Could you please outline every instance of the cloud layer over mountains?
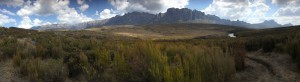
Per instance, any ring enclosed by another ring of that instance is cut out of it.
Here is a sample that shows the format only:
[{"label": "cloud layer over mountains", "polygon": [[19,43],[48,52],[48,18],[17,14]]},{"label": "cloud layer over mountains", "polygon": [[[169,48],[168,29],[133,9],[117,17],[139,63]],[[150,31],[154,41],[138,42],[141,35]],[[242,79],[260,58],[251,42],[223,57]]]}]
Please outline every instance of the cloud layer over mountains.
[{"label": "cloud layer over mountains", "polygon": [[152,13],[153,14],[161,12],[165,12],[168,8],[173,8],[171,7],[178,8],[184,8],[189,4],[189,0],[109,0],[110,3],[119,11],[124,13],[129,12],[137,11],[144,12]]},{"label": "cloud layer over mountains", "polygon": [[122,15],[129,12],[145,12],[153,14],[156,14],[162,12],[167,12],[165,11],[169,8],[184,8],[189,4],[189,0],[108,0],[111,5],[115,8],[115,10],[109,9],[105,9],[99,14],[95,13],[100,16],[100,19],[105,19],[110,18],[116,15]]},{"label": "cloud layer over mountains", "polygon": [[[15,8],[18,10],[12,10],[0,8],[0,18],[4,20],[0,20],[0,25],[4,25],[9,23],[13,23],[17,26],[24,28],[29,28],[33,26],[39,25],[61,23],[75,23],[86,22],[86,21],[107,19],[113,17],[117,15],[123,15],[129,12],[145,12],[155,14],[162,12],[163,14],[169,8],[183,8],[190,7],[190,3],[195,0],[107,0],[105,4],[111,5],[111,8],[107,7],[100,10],[86,11],[91,8],[91,3],[96,0],[0,0],[0,6],[5,6],[11,8]],[[290,23],[300,25],[300,0],[211,0],[201,0],[204,1],[212,1],[208,6],[201,9],[196,7],[195,9],[200,10],[208,14],[216,15],[222,18],[233,20],[240,20],[245,21],[251,23],[260,23],[266,20],[274,19],[277,23],[284,24]],[[49,22],[48,20],[39,18],[40,17],[47,17],[49,16],[54,16],[56,22]],[[84,12],[90,12],[95,13],[92,15]],[[199,5],[203,5],[200,2]],[[20,19],[16,19],[17,16]]]},{"label": "cloud layer over mountains", "polygon": [[222,18],[224,18],[234,20],[241,20],[246,21],[250,23],[258,23],[262,22],[266,19],[265,16],[265,15],[269,10],[270,9],[268,5],[266,5],[264,0],[227,0],[214,0],[212,4],[211,4],[205,9],[203,11],[209,14],[214,14]]}]

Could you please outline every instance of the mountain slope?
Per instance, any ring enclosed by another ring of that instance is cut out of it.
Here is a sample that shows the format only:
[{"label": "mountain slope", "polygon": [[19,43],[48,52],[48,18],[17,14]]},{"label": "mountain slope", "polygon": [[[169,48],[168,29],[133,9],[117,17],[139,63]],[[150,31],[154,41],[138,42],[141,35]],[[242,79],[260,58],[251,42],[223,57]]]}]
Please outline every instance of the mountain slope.
[{"label": "mountain slope", "polygon": [[203,12],[195,10],[192,10],[185,8],[180,9],[176,8],[169,8],[166,13],[152,14],[141,12],[136,12],[126,13],[125,15],[121,16],[117,16],[109,19],[103,20],[99,20],[82,23],[76,24],[61,24],[45,25],[37,27],[32,28],[38,30],[61,29],[72,30],[78,30],[93,27],[105,26],[114,25],[139,25],[160,24],[167,24],[186,23],[198,23],[213,24],[217,24],[235,26],[251,28],[268,28],[275,27],[279,27],[283,26],[277,23],[273,20],[266,21],[262,23],[256,24],[252,24],[237,20],[238,21],[232,21],[224,19],[219,18],[218,16],[206,14]]}]

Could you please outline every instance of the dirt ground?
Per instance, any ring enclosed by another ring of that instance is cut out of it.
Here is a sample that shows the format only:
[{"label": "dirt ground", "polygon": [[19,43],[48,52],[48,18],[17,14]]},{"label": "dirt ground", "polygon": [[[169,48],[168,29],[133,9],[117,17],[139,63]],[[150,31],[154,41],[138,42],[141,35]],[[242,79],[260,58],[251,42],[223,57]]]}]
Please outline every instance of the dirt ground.
[{"label": "dirt ground", "polygon": [[242,71],[236,73],[237,79],[238,77],[238,82],[300,82],[300,78],[299,71],[297,71],[297,67],[295,63],[294,64],[290,56],[286,54],[270,53],[263,53],[259,51],[255,52],[248,53],[245,61],[246,67],[246,69]]},{"label": "dirt ground", "polygon": [[13,66],[13,64],[12,60],[8,60],[4,61],[1,61],[0,64],[0,82],[22,82],[22,81],[19,77],[18,73],[17,72],[17,68],[16,70]]}]

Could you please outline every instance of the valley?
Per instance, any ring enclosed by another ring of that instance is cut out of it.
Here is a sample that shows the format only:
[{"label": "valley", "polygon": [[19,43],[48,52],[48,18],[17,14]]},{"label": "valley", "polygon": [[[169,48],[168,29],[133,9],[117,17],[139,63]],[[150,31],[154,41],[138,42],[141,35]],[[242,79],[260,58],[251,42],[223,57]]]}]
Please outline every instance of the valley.
[{"label": "valley", "polygon": [[223,25],[203,24],[194,24],[190,23],[192,24],[171,24],[151,25],[124,25],[110,26],[106,26],[95,28],[89,28],[85,30],[92,31],[101,33],[105,33],[116,36],[123,36],[128,37],[141,39],[146,40],[167,40],[186,39],[190,39],[200,37],[210,36],[211,37],[225,37],[231,32],[246,30],[251,30],[247,28],[237,27],[231,27]]}]

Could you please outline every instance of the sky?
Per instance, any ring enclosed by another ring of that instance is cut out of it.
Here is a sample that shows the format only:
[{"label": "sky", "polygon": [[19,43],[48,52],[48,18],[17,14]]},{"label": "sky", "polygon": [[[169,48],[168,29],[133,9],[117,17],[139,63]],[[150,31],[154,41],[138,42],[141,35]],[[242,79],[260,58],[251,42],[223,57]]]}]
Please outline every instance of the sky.
[{"label": "sky", "polygon": [[300,0],[0,0],[0,26],[11,27],[18,27],[28,29],[34,26],[44,25],[51,24],[59,24],[66,23],[71,24],[90,21],[107,19],[113,17],[117,15],[123,15],[129,12],[146,12],[154,14],[160,13],[160,12],[164,13],[169,8],[186,8],[198,10],[204,12],[208,14],[219,16],[220,18],[232,20],[241,20],[253,24],[262,22],[266,20],[274,20],[280,24],[286,24],[290,23],[296,25],[300,25]]}]

